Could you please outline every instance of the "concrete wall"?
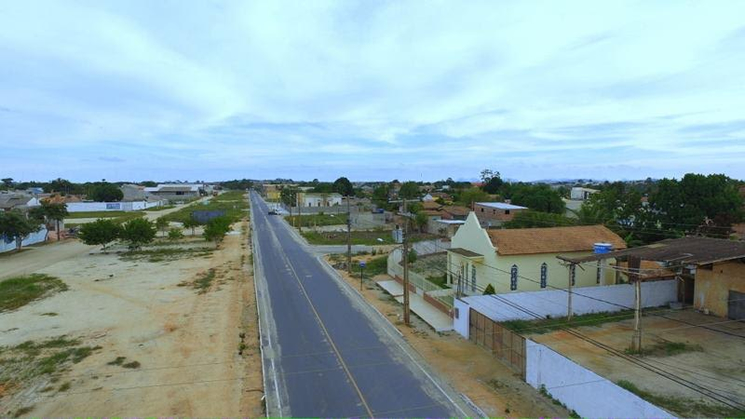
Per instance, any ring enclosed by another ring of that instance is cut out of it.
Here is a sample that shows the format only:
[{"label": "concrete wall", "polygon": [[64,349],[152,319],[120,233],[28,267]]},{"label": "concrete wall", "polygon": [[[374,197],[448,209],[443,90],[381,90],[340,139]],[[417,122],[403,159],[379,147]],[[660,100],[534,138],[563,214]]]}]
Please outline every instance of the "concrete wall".
[{"label": "concrete wall", "polygon": [[[499,299],[489,296],[473,296],[463,297],[461,303],[476,310],[495,321],[521,320],[534,320],[535,317],[516,308],[510,307],[509,302],[526,309],[542,317],[564,317],[567,313],[568,292],[560,290],[546,290],[542,291],[505,294],[499,295]],[[614,312],[624,310],[624,307],[633,308],[634,304],[634,287],[630,284],[593,287],[573,290],[572,301],[572,311],[574,315],[602,312]],[[642,283],[642,308],[658,307],[677,300],[677,285],[676,280],[667,280]]]},{"label": "concrete wall", "polygon": [[[463,284],[468,284],[464,291],[468,294],[481,294],[488,284],[492,284],[498,294],[540,290],[541,267],[544,262],[547,266],[547,287],[566,288],[568,284],[569,272],[567,267],[556,257],[559,253],[505,256],[498,255],[485,229],[481,228],[475,216],[471,212],[465,224],[458,229],[452,240],[452,248],[463,248],[485,256],[480,260],[470,260],[458,254],[450,252],[448,258],[449,281],[457,284],[457,274],[461,272]],[[576,267],[574,287],[597,287],[597,268],[586,264],[583,269]],[[615,272],[609,269],[602,269],[601,274],[600,285],[615,284]],[[513,264],[518,266],[517,289],[512,292],[509,273]],[[593,253],[587,252],[560,253],[565,256],[579,257]],[[476,291],[471,290],[473,266],[476,272]]]},{"label": "concrete wall", "polygon": [[71,213],[80,212],[105,211],[136,211],[154,207],[161,205],[161,201],[139,201],[135,202],[85,202],[67,203],[67,211]]},{"label": "concrete wall", "polygon": [[[28,246],[34,244],[40,243],[45,241],[48,233],[46,227],[42,227],[42,229],[37,232],[32,233],[28,236],[22,240],[22,247]],[[16,245],[15,239],[9,243],[6,241],[4,236],[0,236],[0,253],[11,251],[15,250]]]},{"label": "concrete wall", "polygon": [[697,267],[694,285],[694,306],[698,309],[707,309],[717,316],[728,317],[729,291],[731,290],[745,293],[745,264],[740,262],[733,261],[713,264],[711,270],[701,267]]},{"label": "concrete wall", "polygon": [[674,417],[666,411],[648,402],[608,380],[574,362],[545,346],[526,339],[526,382],[538,390],[543,386],[550,395],[560,401],[583,417],[652,418]]},{"label": "concrete wall", "polygon": [[456,298],[454,301],[454,314],[453,318],[454,326],[454,330],[461,335],[466,339],[469,339],[469,326],[470,308],[469,304],[464,301],[460,299]]}]

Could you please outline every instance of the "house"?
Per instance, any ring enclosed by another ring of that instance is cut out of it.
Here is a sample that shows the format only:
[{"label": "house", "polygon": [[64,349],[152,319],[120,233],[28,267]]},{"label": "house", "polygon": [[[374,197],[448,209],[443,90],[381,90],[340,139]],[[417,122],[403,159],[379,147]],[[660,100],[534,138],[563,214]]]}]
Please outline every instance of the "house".
[{"label": "house", "polygon": [[452,238],[456,233],[459,227],[463,225],[466,222],[462,220],[444,219],[439,219],[428,222],[427,231],[428,233],[443,236],[448,238]]},{"label": "house", "polygon": [[444,214],[442,218],[450,220],[458,220],[465,221],[465,220],[470,212],[470,209],[466,207],[453,205],[448,205],[441,207]]},{"label": "house", "polygon": [[21,193],[0,193],[0,211],[10,211],[15,210],[26,211],[31,208],[40,206],[39,199],[33,196]]},{"label": "house", "polygon": [[145,191],[145,187],[143,186],[132,184],[125,184],[120,187],[123,194],[122,201],[128,202],[135,201],[140,201],[147,200],[147,195]]},{"label": "house", "polygon": [[[614,258],[619,264],[623,264],[632,256],[640,258],[643,272],[674,271],[678,280],[678,301],[686,305],[691,305],[696,309],[722,317],[733,319],[745,319],[745,242],[732,240],[701,237],[686,237],[675,239],[668,239],[645,246],[579,258],[568,259],[571,263],[590,264]],[[651,271],[645,265],[649,266],[651,261],[658,267]]]},{"label": "house", "polygon": [[338,193],[314,193],[302,192],[298,194],[298,201],[302,207],[323,207],[338,206],[342,204],[342,195]]},{"label": "house", "polygon": [[599,190],[589,188],[579,187],[573,187],[570,192],[570,199],[573,200],[583,201],[588,199],[593,194],[600,192]]},{"label": "house", "polygon": [[204,190],[203,185],[199,184],[160,184],[156,187],[146,187],[144,190],[148,196],[148,200],[154,198],[158,200],[181,201],[199,198]]},{"label": "house", "polygon": [[[571,269],[556,256],[563,255],[578,257],[592,254],[596,243],[608,243],[613,249],[625,249],[626,245],[622,238],[603,226],[584,226],[520,229],[503,229],[499,230],[482,228],[476,215],[473,211],[452,238],[451,248],[447,252],[448,282],[468,295],[482,294],[488,285],[492,285],[497,293],[540,290],[548,287],[567,288]],[[616,279],[613,271],[604,269],[599,264],[598,269],[573,269],[572,285],[578,287],[614,284]]]},{"label": "house", "polygon": [[528,208],[523,206],[513,205],[509,203],[497,202],[475,202],[473,210],[481,223],[486,226],[498,226],[507,221],[511,221],[516,213],[528,210]]}]

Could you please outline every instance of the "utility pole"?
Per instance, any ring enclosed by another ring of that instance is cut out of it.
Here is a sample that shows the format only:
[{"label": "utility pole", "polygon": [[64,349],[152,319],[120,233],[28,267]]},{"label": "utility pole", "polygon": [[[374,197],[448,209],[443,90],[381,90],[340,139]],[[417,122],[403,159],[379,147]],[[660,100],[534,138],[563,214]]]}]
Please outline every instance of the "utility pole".
[{"label": "utility pole", "polygon": [[300,233],[302,233],[302,220],[300,216],[301,214],[301,207],[299,199],[299,193],[297,193],[296,196],[296,204],[298,209],[297,212],[298,228]]},{"label": "utility pole", "polygon": [[576,266],[574,263],[570,263],[568,271],[568,287],[567,300],[568,298],[567,305],[567,321],[571,321],[573,313],[572,306],[572,280],[575,272]]},{"label": "utility pole", "polygon": [[634,331],[631,346],[632,351],[642,354],[642,329],[641,318],[642,314],[641,303],[641,278],[640,274],[641,258],[637,256],[628,256],[629,279],[634,283],[635,291],[635,302]]},{"label": "utility pole", "polygon": [[350,199],[348,195],[346,196],[347,202],[347,270],[350,276],[352,272],[351,251],[351,220]]},{"label": "utility pole", "polygon": [[409,220],[407,210],[407,203],[406,199],[403,199],[404,224],[403,239],[403,285],[404,307],[404,322],[407,326],[410,325],[409,300],[409,272],[408,261],[409,257],[408,242],[408,222]]}]

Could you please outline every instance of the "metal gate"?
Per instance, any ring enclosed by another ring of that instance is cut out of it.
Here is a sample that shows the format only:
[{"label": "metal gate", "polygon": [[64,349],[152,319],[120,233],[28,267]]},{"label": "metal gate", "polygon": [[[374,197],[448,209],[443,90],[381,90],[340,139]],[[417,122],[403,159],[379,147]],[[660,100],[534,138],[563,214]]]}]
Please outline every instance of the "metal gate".
[{"label": "metal gate", "polygon": [[520,335],[513,332],[475,310],[471,307],[469,315],[469,340],[486,348],[506,364],[521,375],[521,378],[525,379],[525,338]]},{"label": "metal gate", "polygon": [[745,293],[730,290],[728,300],[728,318],[736,320],[745,320]]}]

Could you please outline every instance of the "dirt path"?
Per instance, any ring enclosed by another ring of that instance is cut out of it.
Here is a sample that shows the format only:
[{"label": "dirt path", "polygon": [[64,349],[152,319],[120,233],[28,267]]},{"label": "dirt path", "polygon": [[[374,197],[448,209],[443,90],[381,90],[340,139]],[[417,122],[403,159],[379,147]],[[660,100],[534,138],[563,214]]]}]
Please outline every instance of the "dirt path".
[{"label": "dirt path", "polygon": [[38,246],[26,247],[19,253],[14,253],[10,252],[0,255],[0,279],[32,273],[36,271],[55,264],[59,262],[83,255],[95,249],[97,247],[86,245],[77,240],[71,239],[58,242],[50,243]]},{"label": "dirt path", "polygon": [[[42,393],[39,389],[49,385],[51,376],[15,398],[0,398],[0,412],[6,412],[31,406],[30,416],[262,416],[262,383],[255,302],[249,254],[247,230],[243,232],[227,236],[221,247],[208,258],[200,257],[152,262],[145,260],[123,261],[116,255],[82,254],[46,267],[42,272],[57,276],[68,284],[71,289],[13,312],[0,314],[0,323],[14,326],[0,331],[0,345],[15,345],[28,340],[36,341],[64,334],[80,338],[88,345],[102,347],[70,369],[53,375],[60,382],[70,382],[70,389]],[[194,281],[212,273],[212,279],[202,291],[194,287]],[[125,369],[122,364],[136,361],[140,366]],[[111,365],[118,357],[125,357],[124,361]],[[56,313],[53,317],[41,314]]]},{"label": "dirt path", "polygon": [[[413,314],[411,327],[405,326],[401,320],[402,307],[372,281],[366,279],[362,293],[366,300],[391,321],[411,344],[440,375],[447,378],[456,390],[466,395],[490,417],[569,417],[569,411],[552,403],[523,381],[511,370],[482,348],[464,339],[454,332],[438,333]],[[351,278],[345,272],[341,272],[343,278],[352,286],[359,290],[359,278]],[[391,277],[382,274],[374,279],[387,280]]]}]

